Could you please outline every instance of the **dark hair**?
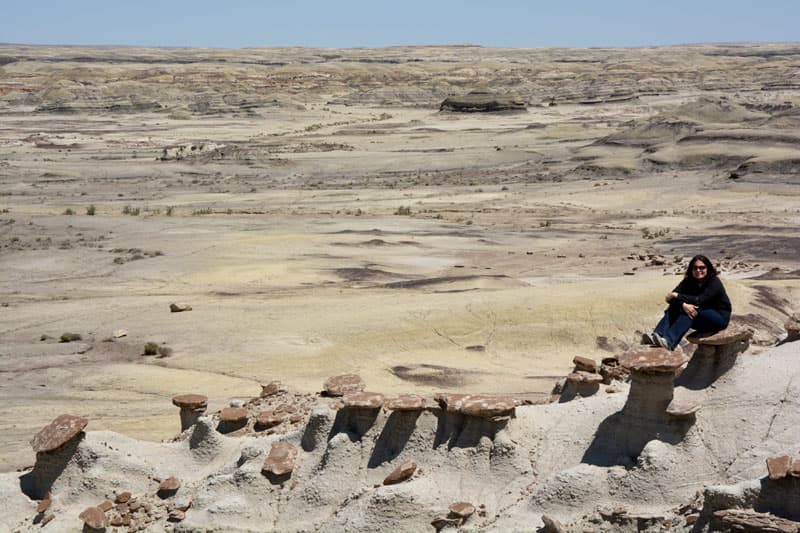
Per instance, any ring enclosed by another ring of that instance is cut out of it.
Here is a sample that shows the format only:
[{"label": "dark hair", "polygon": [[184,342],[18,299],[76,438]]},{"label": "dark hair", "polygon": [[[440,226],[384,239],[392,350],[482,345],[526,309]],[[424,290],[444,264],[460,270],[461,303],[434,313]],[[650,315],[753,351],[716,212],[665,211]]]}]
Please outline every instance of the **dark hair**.
[{"label": "dark hair", "polygon": [[701,261],[705,265],[707,269],[707,273],[706,278],[708,280],[718,275],[717,271],[710,259],[704,255],[698,254],[693,257],[689,262],[685,275],[686,278],[692,278],[692,270],[694,265],[696,261]]}]

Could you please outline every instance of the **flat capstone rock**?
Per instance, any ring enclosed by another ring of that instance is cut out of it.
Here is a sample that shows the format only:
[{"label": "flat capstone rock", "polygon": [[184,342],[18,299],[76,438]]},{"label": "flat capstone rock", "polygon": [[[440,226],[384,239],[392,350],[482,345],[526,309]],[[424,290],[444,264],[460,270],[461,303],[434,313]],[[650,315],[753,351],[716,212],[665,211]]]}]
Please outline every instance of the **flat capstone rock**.
[{"label": "flat capstone rock", "polygon": [[426,401],[424,397],[413,394],[402,394],[397,397],[387,400],[384,404],[384,409],[395,411],[418,411],[424,409],[426,406]]},{"label": "flat capstone rock", "polygon": [[751,339],[754,333],[751,328],[738,324],[730,324],[727,328],[715,333],[711,335],[690,335],[686,337],[690,343],[698,345],[707,345],[716,346],[732,344],[741,341]]},{"label": "flat capstone rock", "polygon": [[767,467],[770,480],[778,480],[786,477],[790,471],[792,466],[792,458],[788,455],[783,455],[781,456],[771,457],[767,459]]},{"label": "flat capstone rock", "polygon": [[62,414],[41,430],[35,435],[31,441],[32,448],[36,453],[52,451],[60,447],[81,433],[88,423],[87,418],[65,414]]},{"label": "flat capstone rock", "polygon": [[403,463],[397,467],[384,479],[383,484],[386,485],[391,485],[400,483],[412,477],[417,468],[417,464],[413,461],[410,460]]},{"label": "flat capstone rock", "polygon": [[191,311],[193,309],[192,308],[189,304],[185,303],[171,303],[170,306],[170,311],[174,313],[179,312]]},{"label": "flat capstone rock", "polygon": [[260,426],[270,428],[278,425],[284,422],[288,418],[289,414],[285,412],[281,412],[272,410],[267,410],[259,413],[256,418],[256,423]]},{"label": "flat capstone rock", "polygon": [[365,384],[362,378],[356,374],[343,374],[330,377],[326,380],[323,386],[323,393],[328,396],[335,397],[340,397],[349,393],[360,392],[364,390]]},{"label": "flat capstone rock", "polygon": [[384,399],[384,395],[380,393],[370,392],[356,392],[345,395],[343,399],[343,403],[344,407],[352,409],[378,409],[383,405]]},{"label": "flat capstone rock", "polygon": [[462,415],[484,418],[490,418],[498,416],[506,416],[511,414],[517,405],[517,403],[513,398],[497,396],[471,395],[462,401],[459,410]]},{"label": "flat capstone rock", "polygon": [[246,408],[242,407],[226,407],[221,410],[219,415],[219,419],[221,422],[234,423],[239,423],[245,421],[248,417],[248,412]]},{"label": "flat capstone rock", "polygon": [[198,409],[207,407],[208,397],[200,394],[184,394],[180,395],[177,395],[172,398],[172,403],[177,406],[183,409]]},{"label": "flat capstone rock", "polygon": [[800,530],[800,522],[797,522],[772,515],[768,513],[760,513],[752,510],[734,509],[715,511],[713,517],[724,525],[732,528],[737,531],[741,531],[779,533],[798,533]]},{"label": "flat capstone rock", "polygon": [[458,517],[466,519],[474,513],[476,509],[474,505],[468,502],[457,502],[449,505],[449,512],[454,515]]},{"label": "flat capstone rock", "polygon": [[160,492],[168,492],[177,491],[181,487],[181,483],[179,479],[173,476],[172,476],[163,480],[160,484],[158,490]]},{"label": "flat capstone rock", "polygon": [[272,444],[270,451],[262,468],[262,473],[269,473],[278,476],[282,476],[293,472],[298,451],[296,447],[290,443],[285,441],[280,441]]},{"label": "flat capstone rock", "polygon": [[632,371],[648,373],[673,373],[688,362],[688,357],[681,351],[672,351],[661,348],[650,348],[638,351],[625,353],[619,356],[620,365]]},{"label": "flat capstone rock", "polygon": [[597,362],[593,359],[587,357],[579,356],[575,356],[573,360],[576,370],[588,372],[592,373],[596,373],[598,368]]},{"label": "flat capstone rock", "polygon": [[568,382],[579,383],[600,383],[604,379],[602,375],[585,371],[579,370],[567,375],[566,379]]}]

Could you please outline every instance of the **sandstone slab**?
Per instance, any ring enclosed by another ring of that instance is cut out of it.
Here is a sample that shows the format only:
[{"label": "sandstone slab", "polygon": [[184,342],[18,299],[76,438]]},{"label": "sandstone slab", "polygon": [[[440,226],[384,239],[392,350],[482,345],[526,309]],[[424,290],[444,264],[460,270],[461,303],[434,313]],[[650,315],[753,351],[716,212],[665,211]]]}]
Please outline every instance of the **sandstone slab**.
[{"label": "sandstone slab", "polygon": [[323,386],[323,394],[333,397],[340,397],[346,394],[363,391],[365,387],[363,379],[357,374],[343,374],[330,377],[326,380]]},{"label": "sandstone slab", "polygon": [[272,444],[271,448],[262,468],[262,472],[272,474],[276,476],[283,476],[291,473],[295,468],[295,462],[298,452],[297,448],[291,443],[284,441],[280,441]]},{"label": "sandstone slab", "polygon": [[383,484],[386,485],[391,485],[403,482],[412,477],[417,468],[417,464],[413,461],[406,461],[397,467],[384,479]]},{"label": "sandstone slab", "polygon": [[59,416],[35,435],[31,442],[34,451],[38,453],[51,451],[60,447],[81,433],[88,423],[88,418],[64,414]]},{"label": "sandstone slab", "polygon": [[619,356],[620,365],[632,371],[648,373],[673,373],[688,362],[688,357],[680,351],[672,351],[661,348],[651,348],[632,352],[628,352]]}]

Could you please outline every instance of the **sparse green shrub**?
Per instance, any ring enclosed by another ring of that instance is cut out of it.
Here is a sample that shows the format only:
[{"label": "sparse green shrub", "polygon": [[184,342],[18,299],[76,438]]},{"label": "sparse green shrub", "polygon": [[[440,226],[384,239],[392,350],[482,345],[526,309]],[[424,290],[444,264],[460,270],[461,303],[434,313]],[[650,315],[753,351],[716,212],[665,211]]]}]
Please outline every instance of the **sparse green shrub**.
[{"label": "sparse green shrub", "polygon": [[140,208],[136,207],[135,208],[130,206],[131,205],[125,205],[122,211],[122,214],[133,216],[138,216],[140,213]]},{"label": "sparse green shrub", "polygon": [[82,336],[79,334],[66,332],[62,334],[60,338],[60,342],[66,343],[70,342],[82,340]]},{"label": "sparse green shrub", "polygon": [[208,215],[213,214],[213,210],[210,208],[201,208],[203,209],[198,209],[193,211],[191,215],[196,216]]},{"label": "sparse green shrub", "polygon": [[168,206],[165,212],[166,216],[172,216],[174,211],[174,206]]},{"label": "sparse green shrub", "polygon": [[68,208],[64,211],[63,215],[74,215],[75,213],[74,209]]},{"label": "sparse green shrub", "polygon": [[153,342],[147,342],[144,346],[144,355],[149,356],[157,355],[158,354],[159,346],[157,343]]},{"label": "sparse green shrub", "polygon": [[90,216],[94,216],[96,213],[96,209],[94,205],[92,204],[86,208],[86,214]]},{"label": "sparse green shrub", "polygon": [[411,207],[409,206],[399,206],[396,210],[394,214],[397,215],[406,216],[410,216],[412,213]]}]

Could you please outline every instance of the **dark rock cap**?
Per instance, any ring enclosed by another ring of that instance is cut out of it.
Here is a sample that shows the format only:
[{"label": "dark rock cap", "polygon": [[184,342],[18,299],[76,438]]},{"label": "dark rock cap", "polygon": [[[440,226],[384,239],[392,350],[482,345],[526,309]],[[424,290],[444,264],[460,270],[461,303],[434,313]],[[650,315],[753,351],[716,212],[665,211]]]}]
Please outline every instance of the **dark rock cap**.
[{"label": "dark rock cap", "polygon": [[259,412],[256,418],[256,423],[260,426],[268,428],[276,426],[280,424],[286,420],[288,416],[288,413],[270,410]]},{"label": "dark rock cap", "polygon": [[200,394],[184,394],[180,395],[177,395],[172,398],[172,404],[181,408],[192,409],[203,408],[207,407],[208,397]]},{"label": "dark rock cap", "polygon": [[688,361],[688,357],[680,351],[672,351],[661,348],[650,348],[648,349],[626,353],[619,356],[619,361],[622,366],[631,370],[648,373],[673,373]]},{"label": "dark rock cap", "polygon": [[459,411],[462,415],[484,418],[509,415],[513,412],[517,404],[516,400],[509,397],[477,395],[469,395],[461,404]]},{"label": "dark rock cap", "polygon": [[89,507],[80,513],[79,518],[91,529],[102,529],[108,526],[108,520],[104,512],[97,507]]},{"label": "dark rock cap", "polygon": [[60,447],[81,433],[88,423],[87,418],[65,414],[62,414],[41,430],[34,436],[31,442],[34,451],[38,453],[51,451]]},{"label": "dark rock cap", "polygon": [[181,481],[177,478],[172,476],[163,480],[159,485],[158,492],[166,491],[177,491],[181,486]]},{"label": "dark rock cap", "polygon": [[388,410],[399,411],[416,411],[424,409],[426,405],[426,401],[424,397],[414,394],[402,394],[394,398],[387,400],[384,404],[384,408]]},{"label": "dark rock cap", "polygon": [[781,479],[786,477],[790,470],[792,465],[792,458],[788,455],[784,455],[780,456],[767,458],[767,467],[770,480],[776,480]]},{"label": "dark rock cap", "polygon": [[474,505],[470,503],[466,502],[457,502],[449,505],[449,510],[452,514],[462,518],[467,518],[473,514],[476,509]]},{"label": "dark rock cap", "polygon": [[348,393],[364,391],[365,385],[363,380],[358,374],[344,374],[330,377],[326,380],[323,386],[323,393],[329,396],[336,397],[343,396]]},{"label": "dark rock cap", "polygon": [[388,485],[396,484],[404,481],[408,479],[413,475],[417,468],[417,465],[414,461],[410,460],[403,463],[397,467],[384,479],[383,484]]},{"label": "dark rock cap", "polygon": [[246,408],[242,407],[226,407],[221,410],[219,415],[219,419],[221,422],[234,423],[238,423],[246,420],[248,416],[248,412]]},{"label": "dark rock cap", "polygon": [[575,356],[573,359],[573,363],[575,366],[576,370],[584,371],[587,372],[596,373],[598,366],[595,360],[590,358],[579,356]]},{"label": "dark rock cap", "polygon": [[352,409],[378,409],[383,405],[384,395],[380,393],[370,392],[354,392],[346,395],[343,399],[344,407]]},{"label": "dark rock cap", "polygon": [[687,340],[693,344],[702,345],[713,345],[711,346],[732,344],[739,341],[751,339],[754,333],[751,328],[740,324],[735,324],[731,323],[727,328],[708,336],[697,336],[693,335],[687,336]]},{"label": "dark rock cap", "polygon": [[291,473],[295,467],[295,461],[298,451],[296,447],[290,443],[285,441],[280,441],[272,444],[271,448],[262,468],[262,472],[266,473],[270,473],[277,476],[282,476]]}]

